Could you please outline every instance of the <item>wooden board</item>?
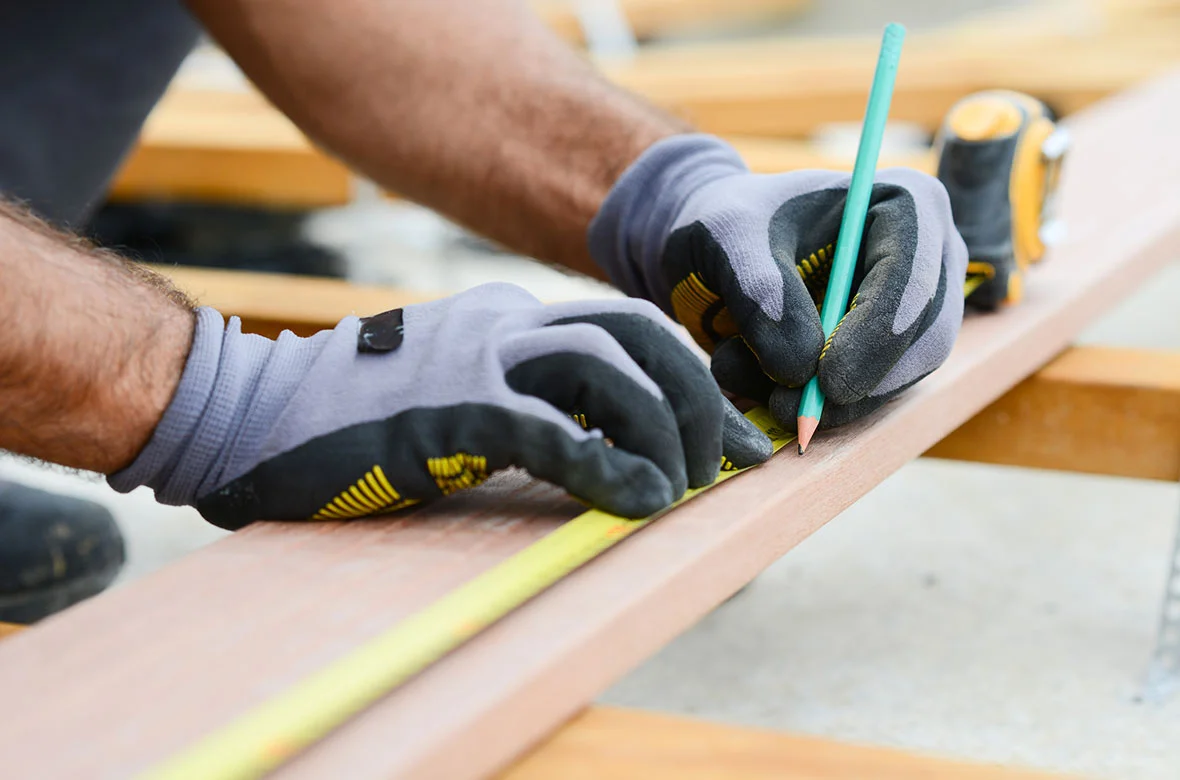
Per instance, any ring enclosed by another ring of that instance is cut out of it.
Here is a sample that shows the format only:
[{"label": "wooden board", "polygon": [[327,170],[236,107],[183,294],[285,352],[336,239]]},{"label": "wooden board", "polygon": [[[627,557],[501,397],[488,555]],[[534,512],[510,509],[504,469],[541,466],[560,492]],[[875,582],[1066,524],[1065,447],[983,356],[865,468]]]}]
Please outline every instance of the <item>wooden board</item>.
[{"label": "wooden board", "polygon": [[[1173,143],[1180,126],[1180,73],[1108,103],[1072,123],[1077,147],[1063,183],[1060,206],[1074,233],[1029,280],[1025,303],[1002,314],[969,319],[951,358],[940,370],[880,414],[817,439],[804,459],[784,451],[759,469],[733,479],[669,514],[432,667],[278,772],[284,778],[424,776],[455,778],[483,776],[507,764],[590,702],[601,691],[894,471],[931,446],[1067,346],[1080,330],[1180,251],[1180,149]],[[87,602],[0,644],[0,690],[28,705],[0,716],[0,747],[9,771],[41,777],[125,776],[170,754],[527,544],[580,508],[551,489],[508,475],[483,488],[402,516],[369,522],[256,524],[153,575]]]},{"label": "wooden board", "polygon": [[[633,34],[641,40],[661,35],[705,29],[714,32],[747,26],[753,23],[780,20],[798,13],[811,5],[810,0],[616,0]],[[567,40],[578,44],[585,43],[582,29],[575,11],[576,3],[583,0],[534,0],[533,4],[539,16],[558,34]]]},{"label": "wooden board", "polygon": [[341,280],[266,273],[252,273],[181,267],[152,266],[201,304],[211,306],[227,316],[236,315],[242,318],[244,331],[275,338],[284,328],[300,335],[308,335],[333,326],[343,317],[355,314],[365,316],[411,304],[438,299],[440,294],[418,293],[391,287],[353,285]]},{"label": "wooden board", "polygon": [[[786,734],[769,730],[738,727],[642,711],[600,706],[587,708],[503,774],[500,780],[601,780],[659,780],[664,777],[679,780],[818,780],[862,780],[868,776],[879,780],[1052,780],[1063,777],[999,766],[965,763],[889,749],[846,744],[824,739]],[[0,622],[0,639],[27,629],[23,626]]]},{"label": "wooden board", "polygon": [[[611,707],[589,707],[504,773],[501,780],[581,780],[633,780],[725,778],[729,780],[861,780],[865,778],[909,780],[1051,780],[1062,777],[996,766],[961,763],[889,749],[845,744],[819,738],[790,735],[762,729],[743,728],[654,713]],[[0,622],[0,639],[25,630],[24,626]]]},{"label": "wooden board", "polygon": [[1163,351],[1084,347],[1071,349],[996,401],[926,453],[930,456],[982,462],[1171,481],[1180,481],[1180,353]]},{"label": "wooden board", "polygon": [[[906,47],[891,116],[934,130],[954,100],[978,89],[1002,87],[1026,90],[1051,102],[1057,110],[1067,114],[1180,62],[1180,14],[1164,0],[1144,0],[1130,9],[1072,0],[1066,6],[1093,7],[1098,23],[1075,26],[1060,22],[1065,12],[1057,8],[1007,10],[965,23],[951,31],[913,35]],[[696,122],[702,129],[734,138],[754,171],[769,172],[818,167],[849,168],[848,158],[831,158],[799,140],[829,122],[859,122],[879,42],[875,36],[822,39],[771,39],[645,50],[632,61],[604,66],[615,81]],[[116,179],[111,194],[115,200],[192,200],[303,208],[341,205],[351,198],[351,176],[344,165],[313,146],[291,122],[254,91],[228,92],[176,87],[164,96],[146,123],[139,142]],[[929,169],[929,156],[917,154],[883,162]],[[647,3],[660,14],[670,11],[667,0],[633,0],[633,9]],[[785,0],[748,0],[755,4],[790,4]]]},{"label": "wooden board", "polygon": [[180,87],[167,92],[148,117],[135,148],[115,179],[110,195],[113,200],[186,200],[266,205],[275,207],[310,208],[338,205],[348,202],[352,194],[351,175],[344,165],[314,147],[294,124],[255,91],[234,92]]},{"label": "wooden board", "polygon": [[965,763],[907,753],[899,750],[844,744],[825,739],[730,726],[648,712],[607,707],[591,707],[561,728],[555,735],[501,776],[500,780],[770,780],[1041,780],[1064,779],[1055,775],[997,766]]},{"label": "wooden board", "polygon": [[[805,138],[827,122],[860,122],[868,89],[865,73],[871,73],[879,45],[879,35],[822,39],[783,38],[663,48],[645,52],[630,62],[604,63],[603,71],[616,82],[689,119],[704,131],[721,134]],[[1022,90],[1047,101],[1061,114],[1073,113],[1103,97],[1161,73],[1180,62],[1180,16],[1161,16],[1149,24],[1119,25],[1101,19],[1074,31],[1066,19],[1056,28],[1040,27],[975,31],[965,24],[960,32],[913,33],[907,40],[899,71],[890,116],[892,121],[914,122],[933,133],[954,101],[977,90],[999,88]]]},{"label": "wooden board", "polygon": [[[135,147],[116,178],[109,195],[113,201],[182,201],[219,202],[287,208],[321,208],[345,204],[352,198],[352,173],[341,163],[315,146],[283,115],[258,92],[220,91],[178,86],[166,93],[149,117]],[[808,168],[851,169],[852,156],[828,156],[805,141],[737,136],[731,139],[754,171],[768,173]],[[928,152],[882,159],[882,166],[907,165],[930,171],[932,166]]]}]

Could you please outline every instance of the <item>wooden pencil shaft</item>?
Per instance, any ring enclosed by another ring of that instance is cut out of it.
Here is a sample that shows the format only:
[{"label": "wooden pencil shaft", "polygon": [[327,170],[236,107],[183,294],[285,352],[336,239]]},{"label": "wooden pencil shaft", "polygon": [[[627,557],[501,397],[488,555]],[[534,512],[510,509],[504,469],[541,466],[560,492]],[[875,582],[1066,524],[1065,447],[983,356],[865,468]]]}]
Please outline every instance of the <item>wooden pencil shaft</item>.
[{"label": "wooden pencil shaft", "polygon": [[[860,246],[882,140],[888,116],[905,33],[904,26],[893,23],[886,26],[866,110],[858,150],[835,248],[835,254],[821,311],[821,321],[826,339],[831,336],[847,309],[854,269]],[[812,377],[805,386],[799,409],[799,417],[820,421],[822,414],[824,398],[816,377]],[[806,446],[806,440],[801,436],[801,446]]]}]

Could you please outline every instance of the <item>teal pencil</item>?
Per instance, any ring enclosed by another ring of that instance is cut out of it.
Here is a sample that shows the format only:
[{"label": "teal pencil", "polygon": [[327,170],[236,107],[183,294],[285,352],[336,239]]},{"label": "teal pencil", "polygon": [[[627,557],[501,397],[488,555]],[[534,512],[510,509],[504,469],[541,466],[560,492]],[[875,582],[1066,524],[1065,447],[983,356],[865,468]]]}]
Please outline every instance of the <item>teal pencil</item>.
[{"label": "teal pencil", "polygon": [[[835,253],[822,308],[821,320],[825,338],[829,338],[847,310],[853,275],[859,251],[881,144],[890,107],[905,31],[902,25],[892,23],[886,26],[867,106],[854,168],[835,248]],[[804,387],[797,417],[799,452],[803,453],[814,435],[822,415],[824,398],[816,377],[812,377]]]}]

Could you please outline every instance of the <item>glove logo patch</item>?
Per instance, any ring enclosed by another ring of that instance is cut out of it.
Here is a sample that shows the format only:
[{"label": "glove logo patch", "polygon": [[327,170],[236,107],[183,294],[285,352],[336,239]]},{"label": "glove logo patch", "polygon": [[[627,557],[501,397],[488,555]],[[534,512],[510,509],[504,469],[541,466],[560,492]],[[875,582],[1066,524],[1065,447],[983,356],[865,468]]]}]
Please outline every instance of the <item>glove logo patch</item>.
[{"label": "glove logo patch", "polygon": [[489,477],[486,457],[473,455],[460,451],[450,456],[427,459],[427,469],[444,496],[465,489],[479,485]]},{"label": "glove logo patch", "polygon": [[400,308],[361,319],[361,325],[357,337],[357,351],[363,353],[382,353],[396,350],[401,344],[404,338],[404,310]]},{"label": "glove logo patch", "polygon": [[418,499],[404,498],[391,486],[379,464],[374,466],[362,478],[337,496],[312,516],[311,520],[351,519],[384,512],[391,512],[418,503]]},{"label": "glove logo patch", "polygon": [[729,311],[725,306],[718,295],[708,288],[696,272],[692,272],[674,287],[671,293],[671,300],[675,317],[689,332],[695,341],[703,347],[713,345],[729,337],[737,334],[738,330]]}]

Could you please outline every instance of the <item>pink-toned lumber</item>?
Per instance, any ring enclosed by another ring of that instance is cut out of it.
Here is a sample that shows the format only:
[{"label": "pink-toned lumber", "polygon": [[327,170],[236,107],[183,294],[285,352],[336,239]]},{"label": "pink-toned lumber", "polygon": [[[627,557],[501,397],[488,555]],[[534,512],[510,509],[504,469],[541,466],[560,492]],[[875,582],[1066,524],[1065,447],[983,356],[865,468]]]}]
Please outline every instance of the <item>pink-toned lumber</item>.
[{"label": "pink-toned lumber", "polygon": [[[1073,233],[1030,278],[1025,303],[1002,314],[970,318],[948,364],[882,413],[816,441],[805,459],[783,452],[769,463],[677,509],[440,662],[277,773],[280,778],[478,777],[503,767],[590,702],[599,693],[840,511],[1061,351],[1082,328],[1180,252],[1180,73],[1090,109],[1069,122],[1077,141],[1061,192],[1061,209]],[[344,524],[258,524],[137,582],[94,599],[0,644],[0,690],[23,705],[0,715],[0,751],[14,776],[123,777],[159,760],[334,658],[538,537],[580,508],[552,489],[509,476],[488,487],[394,519]]]},{"label": "pink-toned lumber", "polygon": [[[503,774],[500,780],[598,780],[605,777],[614,780],[711,780],[722,777],[732,780],[858,780],[868,776],[880,780],[1068,780],[1062,776],[998,766],[963,763],[891,749],[841,743],[815,737],[787,734],[761,729],[739,727],[656,713],[612,707],[590,706]],[[27,629],[23,626],[0,622],[0,640]]]}]

